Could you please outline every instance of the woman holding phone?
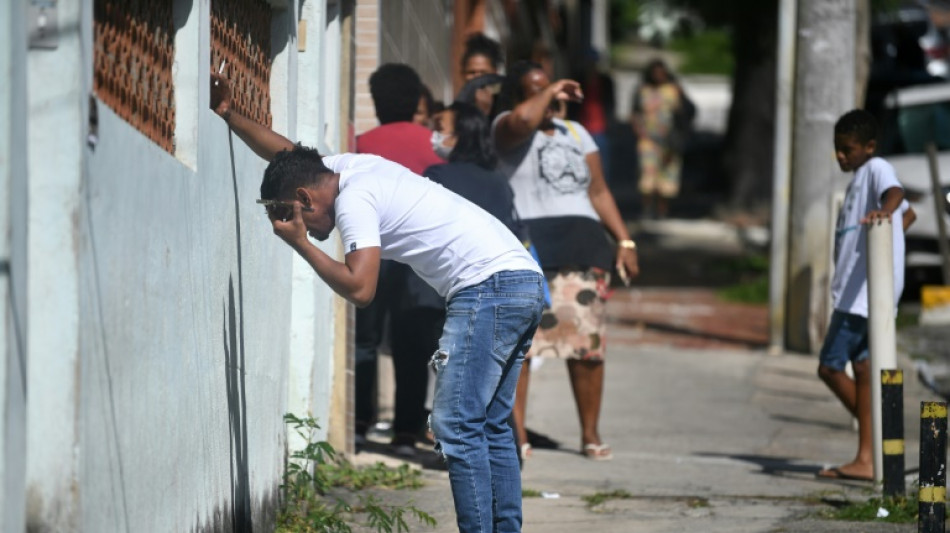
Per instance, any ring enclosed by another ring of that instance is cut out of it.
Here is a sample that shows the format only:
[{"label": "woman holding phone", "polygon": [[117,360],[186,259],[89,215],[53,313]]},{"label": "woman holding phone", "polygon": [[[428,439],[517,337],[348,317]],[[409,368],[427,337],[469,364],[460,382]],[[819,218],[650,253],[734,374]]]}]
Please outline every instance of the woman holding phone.
[{"label": "woman holding phone", "polygon": [[[600,439],[598,427],[604,376],[604,353],[606,326],[606,301],[611,269],[615,268],[625,283],[639,272],[635,242],[631,239],[603,175],[599,152],[589,133],[578,123],[556,118],[556,110],[562,101],[579,101],[582,97],[579,84],[571,79],[551,82],[539,64],[520,62],[511,67],[502,96],[508,100],[512,110],[498,115],[493,122],[493,137],[499,153],[499,170],[508,176],[515,195],[515,205],[522,219],[527,225],[550,287],[552,305],[544,313],[528,356],[551,357],[566,360],[581,423],[581,453],[594,461],[612,458],[610,446]],[[524,364],[518,387],[514,415],[522,457],[531,454],[524,421],[526,409],[530,364]],[[616,246],[608,241],[604,229],[615,238]]]}]

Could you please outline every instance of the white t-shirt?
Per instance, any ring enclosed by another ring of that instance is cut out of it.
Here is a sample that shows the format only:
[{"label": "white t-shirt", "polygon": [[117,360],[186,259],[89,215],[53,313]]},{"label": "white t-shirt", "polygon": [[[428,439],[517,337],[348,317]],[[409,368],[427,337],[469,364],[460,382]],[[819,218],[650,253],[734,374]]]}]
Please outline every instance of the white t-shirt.
[{"label": "white t-shirt", "polygon": [[[859,222],[868,212],[882,208],[882,197],[887,190],[894,187],[903,188],[897,178],[893,167],[883,159],[874,157],[856,170],[850,183],[836,224],[834,257],[835,267],[831,287],[834,309],[866,317],[868,316],[867,271],[867,228]],[[901,214],[910,206],[905,202],[892,214],[895,307],[903,289],[905,244]]]},{"label": "white t-shirt", "polygon": [[378,156],[365,154],[341,154],[322,158],[324,163],[332,171],[340,174],[340,193],[335,202],[336,221],[346,253],[364,248],[377,246],[381,248],[381,257],[407,264],[442,296],[448,299],[459,290],[481,282],[498,272],[510,270],[530,270],[540,273],[540,268],[521,243],[506,226],[482,209],[438,184],[411,172],[407,168]]},{"label": "white t-shirt", "polygon": [[[509,177],[514,196],[516,208],[522,220],[557,216],[584,216],[600,221],[588,197],[588,189],[591,179],[585,156],[599,149],[585,128],[576,122],[554,119],[554,135],[548,135],[539,131],[534,134],[531,139],[513,150],[499,155],[499,171]],[[492,127],[493,134],[499,120],[510,112],[505,112],[496,117]]]}]

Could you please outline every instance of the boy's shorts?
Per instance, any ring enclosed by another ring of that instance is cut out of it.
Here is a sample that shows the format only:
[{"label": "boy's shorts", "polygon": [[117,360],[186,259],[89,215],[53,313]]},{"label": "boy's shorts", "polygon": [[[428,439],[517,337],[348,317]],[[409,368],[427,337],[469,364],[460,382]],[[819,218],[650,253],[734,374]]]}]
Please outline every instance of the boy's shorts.
[{"label": "boy's shorts", "polygon": [[843,371],[849,360],[853,363],[862,361],[868,358],[868,322],[866,317],[835,310],[832,316],[827,334],[820,352],[819,360],[820,364],[838,371]]}]

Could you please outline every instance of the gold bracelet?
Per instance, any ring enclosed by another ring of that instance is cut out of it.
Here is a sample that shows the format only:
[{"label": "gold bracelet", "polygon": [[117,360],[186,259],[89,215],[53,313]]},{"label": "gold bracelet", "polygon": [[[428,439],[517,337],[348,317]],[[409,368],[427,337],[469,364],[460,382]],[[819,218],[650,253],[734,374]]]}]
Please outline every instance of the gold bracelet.
[{"label": "gold bracelet", "polygon": [[622,248],[633,250],[637,248],[636,242],[630,239],[625,239],[627,240],[619,240],[618,245]]}]

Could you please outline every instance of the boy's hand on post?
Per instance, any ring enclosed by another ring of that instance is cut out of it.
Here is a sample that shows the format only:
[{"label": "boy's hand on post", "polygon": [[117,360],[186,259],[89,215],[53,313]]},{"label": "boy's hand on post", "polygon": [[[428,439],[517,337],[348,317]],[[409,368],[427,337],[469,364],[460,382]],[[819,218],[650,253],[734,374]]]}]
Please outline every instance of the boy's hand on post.
[{"label": "boy's hand on post", "polygon": [[297,251],[304,245],[309,244],[306,227],[302,219],[302,214],[301,204],[297,201],[293,201],[293,217],[288,220],[284,220],[276,216],[274,212],[269,212],[269,217],[272,223],[274,233]]},{"label": "boy's hand on post", "polygon": [[231,97],[231,92],[228,80],[222,75],[212,72],[211,75],[210,98],[210,108],[217,114],[226,120],[230,113]]},{"label": "boy's hand on post", "polygon": [[885,221],[889,221],[891,218],[891,213],[884,210],[874,210],[867,213],[861,221],[862,224],[866,224],[871,225],[875,223],[880,224]]}]

